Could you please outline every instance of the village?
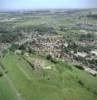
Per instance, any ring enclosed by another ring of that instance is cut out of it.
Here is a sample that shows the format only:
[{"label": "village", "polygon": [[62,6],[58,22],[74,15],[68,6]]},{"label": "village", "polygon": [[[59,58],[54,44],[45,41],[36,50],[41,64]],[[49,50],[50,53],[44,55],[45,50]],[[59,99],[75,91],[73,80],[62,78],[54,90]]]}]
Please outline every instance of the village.
[{"label": "village", "polygon": [[[24,46],[26,51],[29,52],[29,48],[31,53],[31,50],[33,50],[39,54],[42,55],[48,55],[53,56],[51,57],[57,59],[61,59],[63,60],[71,63],[75,65],[75,64],[79,65],[84,68],[84,70],[89,72],[94,75],[97,75],[96,58],[97,60],[97,50],[95,49],[91,50],[87,52],[83,51],[79,52],[81,51],[76,51],[76,52],[71,49],[70,48],[71,44],[72,44],[71,42],[67,42],[64,38],[64,36],[60,35],[48,35],[50,34],[41,35],[37,33],[38,34],[31,34],[29,35],[25,34],[23,40],[21,40],[17,42],[14,43],[17,45],[19,45],[19,47]],[[24,48],[23,49],[19,49],[15,50],[15,54],[21,54],[21,53]],[[83,44],[78,42],[76,43],[80,46]],[[89,45],[93,44],[94,46],[95,41],[92,41],[93,42]],[[90,42],[83,42],[85,45]],[[91,61],[95,61],[95,63],[90,63],[88,62],[93,62]],[[66,49],[69,50],[67,53]]]}]

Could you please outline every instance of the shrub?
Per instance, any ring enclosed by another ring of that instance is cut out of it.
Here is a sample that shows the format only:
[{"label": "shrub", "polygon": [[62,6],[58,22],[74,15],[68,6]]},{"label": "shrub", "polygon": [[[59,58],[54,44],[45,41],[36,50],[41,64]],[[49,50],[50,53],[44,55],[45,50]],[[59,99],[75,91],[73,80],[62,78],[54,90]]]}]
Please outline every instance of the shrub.
[{"label": "shrub", "polygon": [[82,86],[84,86],[84,83],[80,80],[78,80],[78,83]]},{"label": "shrub", "polygon": [[0,77],[4,76],[3,75],[3,74],[0,70]]},{"label": "shrub", "polygon": [[46,59],[51,61],[53,63],[57,63],[57,60],[52,57],[51,55],[47,55]]},{"label": "shrub", "polygon": [[79,65],[74,65],[75,67],[81,70],[84,70],[83,66]]}]

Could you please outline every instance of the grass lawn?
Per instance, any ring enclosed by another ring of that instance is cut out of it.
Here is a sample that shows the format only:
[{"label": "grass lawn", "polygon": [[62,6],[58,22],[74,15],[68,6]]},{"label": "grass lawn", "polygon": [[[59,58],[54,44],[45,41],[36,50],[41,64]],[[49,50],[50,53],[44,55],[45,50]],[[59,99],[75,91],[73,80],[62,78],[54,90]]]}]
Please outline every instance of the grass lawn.
[{"label": "grass lawn", "polygon": [[[5,67],[8,71],[8,73],[7,75],[12,81],[22,98],[20,99],[25,100],[63,100],[97,100],[97,77],[94,77],[85,72],[78,69],[61,61],[55,64],[52,63],[45,59],[41,57],[35,56],[37,57],[31,56],[27,58],[27,59],[31,61],[31,58],[33,62],[33,59],[40,59],[44,61],[46,63],[45,66],[48,65],[54,66],[54,69],[50,70],[46,70],[42,71],[43,70],[36,71],[32,70],[31,66],[20,56],[15,54],[11,52],[9,52],[2,60],[2,62]],[[43,73],[45,73],[45,76],[43,76]],[[5,95],[7,92],[6,90]],[[5,98],[4,100],[6,100]],[[13,98],[12,100],[14,100]],[[10,98],[10,95],[9,96]]]},{"label": "grass lawn", "polygon": [[0,100],[17,100],[18,99],[17,95],[16,95],[14,90],[11,85],[12,84],[9,84],[8,80],[3,76],[1,77],[0,78]]}]

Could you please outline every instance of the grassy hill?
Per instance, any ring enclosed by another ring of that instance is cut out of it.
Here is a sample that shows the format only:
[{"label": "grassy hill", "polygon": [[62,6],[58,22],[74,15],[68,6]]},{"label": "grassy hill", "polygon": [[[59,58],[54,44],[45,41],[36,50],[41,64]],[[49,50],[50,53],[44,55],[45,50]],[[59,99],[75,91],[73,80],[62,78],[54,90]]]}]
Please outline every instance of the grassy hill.
[{"label": "grassy hill", "polygon": [[[5,100],[50,100],[48,99],[55,100],[96,100],[97,98],[97,77],[95,77],[83,71],[78,69],[71,65],[61,61],[56,61],[58,62],[54,63],[48,60],[44,57],[37,55],[23,56],[25,55],[15,55],[14,53],[10,52],[6,54],[4,58],[1,59],[1,61],[3,65],[8,72],[6,73],[3,72],[3,77],[2,75],[0,78],[0,99]],[[29,61],[30,63],[34,63],[37,65],[40,61],[40,68],[33,69],[27,61]],[[49,65],[51,69],[44,68],[44,67],[48,67]],[[3,69],[1,70],[3,71]]]}]

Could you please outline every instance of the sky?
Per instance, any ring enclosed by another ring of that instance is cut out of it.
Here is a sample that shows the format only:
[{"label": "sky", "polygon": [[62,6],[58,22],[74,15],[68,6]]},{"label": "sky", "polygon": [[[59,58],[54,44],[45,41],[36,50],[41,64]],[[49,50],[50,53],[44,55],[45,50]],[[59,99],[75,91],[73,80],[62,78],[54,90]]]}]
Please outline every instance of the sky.
[{"label": "sky", "polygon": [[27,10],[33,9],[31,10],[40,9],[56,9],[54,8],[58,9],[65,8],[65,9],[72,8],[70,9],[75,8],[97,8],[97,0],[0,0],[0,11],[5,10],[23,10],[21,9],[25,10],[29,9]]}]

